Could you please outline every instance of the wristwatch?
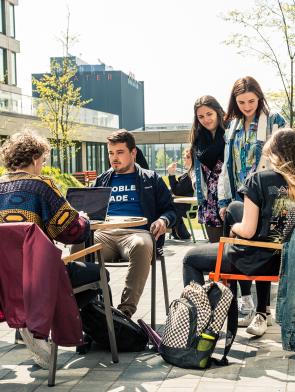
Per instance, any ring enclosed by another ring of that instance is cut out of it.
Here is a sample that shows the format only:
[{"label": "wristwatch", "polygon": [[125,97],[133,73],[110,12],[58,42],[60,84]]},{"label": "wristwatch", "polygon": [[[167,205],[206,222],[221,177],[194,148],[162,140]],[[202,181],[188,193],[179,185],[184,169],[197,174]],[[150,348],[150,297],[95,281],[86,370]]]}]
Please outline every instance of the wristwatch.
[{"label": "wristwatch", "polygon": [[169,219],[165,216],[160,216],[160,219],[164,220],[164,221],[166,225],[166,229],[168,227],[170,222],[169,223]]}]

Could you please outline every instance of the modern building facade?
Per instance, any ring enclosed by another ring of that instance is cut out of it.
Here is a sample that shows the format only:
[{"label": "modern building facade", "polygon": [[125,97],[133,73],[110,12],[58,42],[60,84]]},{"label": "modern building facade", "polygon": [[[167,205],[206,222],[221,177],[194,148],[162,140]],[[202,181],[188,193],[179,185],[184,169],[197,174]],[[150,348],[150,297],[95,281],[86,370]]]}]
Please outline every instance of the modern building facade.
[{"label": "modern building facade", "polygon": [[[75,56],[71,56],[71,62],[75,64],[77,68],[77,72],[74,81],[76,87],[81,87],[81,95],[84,100],[92,99],[86,106],[87,108],[117,115],[119,116],[119,127],[129,130],[141,130],[145,129],[144,103],[144,82],[135,80],[132,74],[127,75],[121,71],[117,71],[103,64],[90,65]],[[37,79],[41,78],[43,74],[33,74],[32,76]],[[56,62],[61,62],[63,58],[53,58]],[[35,92],[33,95],[37,96]]]},{"label": "modern building facade", "polygon": [[[189,126],[176,124],[155,124],[148,126],[146,132],[141,131],[145,129],[144,110],[144,83],[136,81],[132,75],[127,75],[120,71],[115,71],[103,64],[89,65],[73,56],[78,72],[75,82],[82,90],[83,99],[94,99],[87,107],[80,109],[77,119],[78,128],[75,137],[75,141],[77,148],[70,151],[71,160],[69,166],[69,172],[96,170],[99,174],[108,168],[108,158],[106,142],[108,134],[119,128],[134,130],[134,135],[137,143],[142,149],[148,161],[150,168],[156,170],[161,174],[165,174],[167,165],[173,160],[178,160],[180,173],[182,169],[182,151],[186,145]],[[16,55],[19,51],[20,47],[19,41],[15,39],[15,30],[14,7],[18,4],[18,0],[0,0],[0,143],[7,137],[18,131],[30,129],[50,138],[50,132],[37,116],[38,98],[21,95],[21,89],[17,87],[16,68]],[[56,153],[53,149],[51,156],[51,163],[54,167],[57,160]],[[34,76],[41,77],[42,73]]]},{"label": "modern building facade", "polygon": [[20,45],[19,41],[15,39],[15,16],[14,7],[18,4],[18,0],[0,0],[0,90],[15,93],[21,93],[21,89],[17,87],[16,59],[17,55],[20,51]]}]

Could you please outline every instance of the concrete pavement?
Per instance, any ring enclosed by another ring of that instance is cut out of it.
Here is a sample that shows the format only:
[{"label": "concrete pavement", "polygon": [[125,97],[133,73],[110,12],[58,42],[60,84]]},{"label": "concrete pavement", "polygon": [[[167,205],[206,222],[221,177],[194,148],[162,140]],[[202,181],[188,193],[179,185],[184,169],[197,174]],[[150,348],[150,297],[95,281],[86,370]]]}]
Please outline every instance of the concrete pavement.
[{"label": "concrete pavement", "polygon": [[[76,392],[100,391],[119,392],[123,391],[150,392],[204,392],[208,391],[229,392],[238,392],[242,391],[255,392],[295,392],[295,355],[291,352],[284,352],[281,348],[280,328],[276,325],[269,328],[266,334],[261,338],[250,337],[243,329],[239,329],[237,337],[229,357],[230,365],[226,367],[213,367],[207,370],[192,370],[176,368],[164,362],[161,357],[149,349],[140,353],[119,353],[119,364],[110,363],[110,353],[97,350],[94,346],[91,351],[84,356],[77,355],[74,348],[59,348],[57,373],[55,391],[71,391]],[[5,322],[0,327],[0,392],[25,391],[47,391],[47,378],[48,372],[35,366],[25,346],[21,345],[14,345],[14,330],[9,329]],[[165,249],[170,301],[178,297],[182,290],[182,259],[185,252],[192,246],[200,246],[200,243],[195,245],[190,242],[167,240]],[[116,267],[111,269],[111,284],[115,306],[118,302],[124,282],[125,268]],[[150,322],[150,278],[133,319],[143,318],[146,322]],[[160,331],[166,318],[164,308],[160,268],[160,264],[157,273],[157,324]],[[275,306],[273,298],[272,309]]]}]

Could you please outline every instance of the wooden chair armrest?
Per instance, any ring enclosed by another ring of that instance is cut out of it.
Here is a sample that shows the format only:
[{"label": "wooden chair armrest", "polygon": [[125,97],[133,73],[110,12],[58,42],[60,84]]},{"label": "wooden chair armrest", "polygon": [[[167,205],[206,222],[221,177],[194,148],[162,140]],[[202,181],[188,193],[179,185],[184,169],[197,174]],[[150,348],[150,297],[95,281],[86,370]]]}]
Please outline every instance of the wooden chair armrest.
[{"label": "wooden chair armrest", "polygon": [[82,257],[95,252],[102,249],[103,247],[101,243],[98,243],[94,245],[80,251],[74,253],[68,256],[63,257],[62,259],[65,265],[66,264],[67,264]]},{"label": "wooden chair armrest", "polygon": [[233,244],[244,245],[255,247],[260,247],[265,248],[276,249],[280,250],[283,248],[283,244],[279,243],[270,242],[254,241],[242,239],[226,237],[220,237],[220,242],[225,243]]}]

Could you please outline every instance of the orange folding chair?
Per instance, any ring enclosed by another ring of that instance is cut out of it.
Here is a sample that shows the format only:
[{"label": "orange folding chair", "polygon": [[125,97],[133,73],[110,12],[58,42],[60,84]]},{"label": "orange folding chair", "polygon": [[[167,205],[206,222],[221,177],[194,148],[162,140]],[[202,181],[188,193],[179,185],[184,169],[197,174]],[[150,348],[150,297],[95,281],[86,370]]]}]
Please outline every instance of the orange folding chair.
[{"label": "orange folding chair", "polygon": [[273,249],[282,250],[283,244],[271,242],[251,241],[242,239],[225,237],[221,237],[219,243],[218,252],[216,262],[215,271],[209,273],[209,278],[215,282],[221,280],[226,286],[228,280],[266,281],[275,282],[279,282],[279,276],[250,276],[241,274],[237,274],[225,273],[221,272],[222,259],[223,255],[224,246],[226,243],[233,244],[243,245],[255,247],[259,247]]}]

